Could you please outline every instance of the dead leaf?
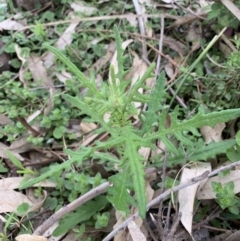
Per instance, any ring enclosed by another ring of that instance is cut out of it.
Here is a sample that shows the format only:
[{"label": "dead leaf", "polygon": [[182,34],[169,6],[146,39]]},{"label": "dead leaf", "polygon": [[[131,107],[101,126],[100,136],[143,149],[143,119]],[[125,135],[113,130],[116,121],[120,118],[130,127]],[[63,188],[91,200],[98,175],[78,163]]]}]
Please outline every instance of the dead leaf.
[{"label": "dead leaf", "polygon": [[111,43],[107,45],[106,44],[104,48],[107,50],[105,56],[102,57],[93,64],[93,67],[96,71],[97,72],[105,65],[109,62],[111,58],[112,58],[116,48],[116,46],[115,42],[111,42]]},{"label": "dead leaf", "polygon": [[0,114],[0,126],[4,126],[9,124],[12,123],[12,120],[5,116],[6,115]]},{"label": "dead leaf", "polygon": [[39,1],[33,0],[17,0],[13,1],[14,5],[15,3],[17,7],[21,7],[26,10],[30,10],[28,11],[35,9],[36,7],[36,5],[37,3],[42,5],[44,4],[51,3],[51,1],[47,0],[37,0]]},{"label": "dead leaf", "polygon": [[[118,73],[118,69],[117,56],[117,52],[116,50],[112,58],[110,65],[113,66],[115,75]],[[127,40],[122,43],[122,47],[124,51],[130,43],[131,44],[134,41],[131,39]],[[112,84],[112,80],[110,70],[109,71],[109,84]],[[117,79],[116,82],[117,80],[117,85],[118,85],[120,80]]]},{"label": "dead leaf", "polygon": [[1,22],[0,23],[0,30],[10,30],[19,31],[26,26],[23,25],[23,24],[16,21],[9,19],[7,19]]},{"label": "dead leaf", "polygon": [[0,201],[0,213],[12,212],[17,213],[17,207],[23,203],[27,203],[31,206],[33,206],[33,203],[29,200],[27,196],[19,192],[17,192],[13,190],[2,190],[0,193],[1,198]]},{"label": "dead leaf", "polygon": [[66,84],[67,79],[68,80],[71,80],[72,76],[70,73],[64,70],[65,71],[60,72],[62,73],[55,72],[56,77],[57,75],[58,80],[64,84]]},{"label": "dead leaf", "polygon": [[191,49],[194,50],[199,49],[201,45],[202,33],[201,23],[199,21],[195,21],[191,23],[187,34],[186,37],[186,39],[187,41],[192,43]]},{"label": "dead leaf", "polygon": [[[193,185],[187,187],[183,189],[178,192],[179,210],[180,214],[182,212],[181,221],[183,225],[190,235],[191,235],[192,231],[192,226],[193,212],[195,196],[198,189],[201,186],[206,182],[206,179]],[[211,171],[211,164],[209,163],[205,163],[199,162],[191,165],[190,168],[184,168],[182,172],[180,183],[183,183],[188,181],[195,177],[200,175],[204,173],[204,172],[208,170]]]},{"label": "dead leaf", "polygon": [[[6,178],[0,179],[0,191],[10,190],[17,189],[19,188],[20,184],[25,178],[26,177],[8,177],[10,178]],[[44,180],[46,181],[42,181],[34,185],[34,187],[39,187],[37,186],[44,187],[56,187],[56,184],[48,180]]]},{"label": "dead leaf", "polygon": [[[130,24],[131,26],[136,27],[138,25],[138,21],[135,15],[136,14],[130,13],[132,12],[128,12],[126,13],[130,16],[126,18],[126,19]],[[134,16],[131,17],[132,14]]]},{"label": "dead leaf", "polygon": [[[6,148],[8,151],[10,148],[4,144],[0,142],[0,157],[3,158],[8,158],[5,153]],[[24,161],[24,159],[19,153],[12,150],[11,151],[12,153],[18,160],[23,161]]]},{"label": "dead leaf", "polygon": [[221,41],[219,43],[219,50],[226,56],[230,56],[232,52],[232,49],[226,44]]},{"label": "dead leaf", "polygon": [[81,142],[82,147],[83,146],[87,146],[95,140],[98,136],[98,134],[89,133],[88,135],[84,136],[82,141]]},{"label": "dead leaf", "polygon": [[227,238],[226,241],[239,241],[240,239],[240,231],[238,231],[240,230],[236,231]]},{"label": "dead leaf", "polygon": [[97,129],[97,125],[94,123],[81,122],[80,125],[80,129],[84,135],[85,134],[86,134],[96,129]]},{"label": "dead leaf", "polygon": [[216,194],[213,192],[212,187],[212,182],[219,182],[223,185],[227,184],[228,182],[233,181],[234,183],[234,192],[235,194],[240,192],[240,170],[232,170],[228,175],[224,176],[215,176],[208,179],[207,181],[201,188],[198,192],[197,194],[197,198],[200,200],[209,199],[214,199],[216,198]]},{"label": "dead leaf", "polygon": [[43,112],[44,112],[44,116],[48,116],[50,114],[54,107],[54,99],[53,94],[54,90],[55,89],[51,88],[49,90],[49,97],[47,101],[46,105]]},{"label": "dead leaf", "polygon": [[20,81],[24,84],[25,87],[27,85],[27,81],[25,79],[24,74],[27,68],[26,69],[25,64],[27,60],[26,58],[29,56],[26,56],[22,53],[21,48],[19,45],[15,44],[15,49],[18,59],[21,60],[22,64],[21,67],[19,71],[19,77]]},{"label": "dead leaf", "polygon": [[34,112],[26,118],[27,123],[30,123],[32,121],[41,114],[41,111],[39,110],[37,110]]},{"label": "dead leaf", "polygon": [[[71,23],[68,27],[63,33],[58,40],[55,45],[56,48],[60,50],[65,48],[66,46],[71,44],[72,40],[72,33],[74,33],[76,28],[80,21],[80,18],[79,21],[77,21],[71,22]],[[48,68],[52,66],[55,56],[52,52],[48,52],[48,53],[44,58],[44,66]],[[69,15],[71,18],[75,18],[73,12],[70,12]]]},{"label": "dead leaf", "polygon": [[66,236],[61,240],[64,241],[79,241],[79,238],[77,238],[76,233],[72,231],[69,231]]},{"label": "dead leaf", "polygon": [[174,50],[178,53],[183,56],[186,56],[188,54],[188,50],[187,46],[173,38],[164,35],[163,39],[163,43],[169,47],[170,48]]},{"label": "dead leaf", "polygon": [[43,65],[43,63],[40,59],[36,54],[31,54],[31,55],[27,60],[30,72],[31,72],[33,79],[35,83],[38,83],[38,86],[42,86],[41,85],[47,88],[48,89],[53,86],[54,81],[53,80],[47,73],[46,69]]},{"label": "dead leaf", "polygon": [[227,7],[229,11],[240,21],[240,11],[238,7],[230,0],[221,0],[222,4],[225,5],[226,9]]},{"label": "dead leaf", "polygon": [[221,139],[222,132],[226,126],[225,123],[220,123],[216,124],[214,128],[213,128],[209,126],[205,126],[201,127],[201,133],[204,139],[206,144],[208,144],[212,141],[219,142],[222,138]]},{"label": "dead leaf", "polygon": [[146,238],[141,231],[134,221],[132,221],[128,224],[128,228],[133,241],[146,241]]},{"label": "dead leaf", "polygon": [[154,191],[150,184],[152,181],[156,180],[157,176],[157,174],[155,173],[150,173],[146,174],[146,191],[147,203],[148,203],[152,200],[154,195]]},{"label": "dead leaf", "polygon": [[168,62],[165,64],[164,65],[164,69],[167,75],[170,79],[174,76],[175,71],[174,70],[174,65],[173,67],[172,63]]},{"label": "dead leaf", "polygon": [[43,205],[47,197],[47,191],[45,190],[42,191],[43,195],[39,196],[40,197],[35,197],[34,192],[36,192],[32,189],[30,189],[28,190],[32,193],[30,194],[29,192],[27,196],[33,203],[32,207],[29,209],[25,215],[28,213],[33,212],[35,212],[41,208],[42,208]]},{"label": "dead leaf", "polygon": [[90,16],[96,12],[98,11],[98,9],[94,7],[88,6],[86,1],[84,1],[84,3],[81,1],[75,1],[70,4],[70,5],[73,10],[76,11],[80,12],[86,16]]},{"label": "dead leaf", "polygon": [[39,236],[27,234],[22,234],[18,236],[15,238],[17,241],[48,241],[48,239],[42,236]]},{"label": "dead leaf", "polygon": [[148,160],[149,156],[150,156],[151,150],[149,147],[140,147],[140,150],[139,148],[138,152],[140,155],[141,156],[145,159],[143,160]]},{"label": "dead leaf", "polygon": [[[6,71],[10,69],[10,66],[9,61],[11,60],[11,56],[3,51],[0,55],[0,74],[4,71]],[[5,44],[1,39],[0,42],[0,49],[4,49]],[[1,122],[0,124],[1,126]]]},{"label": "dead leaf", "polygon": [[31,149],[33,145],[27,141],[27,140],[29,136],[29,134],[25,134],[27,135],[24,135],[20,137],[14,141],[12,143],[10,147],[9,148],[10,151],[13,152],[18,153],[22,153],[27,151]]},{"label": "dead leaf", "polygon": [[[137,81],[144,75],[148,67],[146,63],[141,59],[138,56],[136,52],[131,51],[132,54],[134,58],[133,61],[131,71],[127,74],[126,79],[130,79],[132,80],[130,89],[131,88],[132,88]],[[146,84],[146,85],[150,87],[152,86],[155,79],[156,78],[148,78]],[[135,109],[136,108],[138,108],[142,106],[142,104],[140,103],[134,102]],[[138,92],[143,93],[143,89],[141,87]],[[138,115],[135,115],[134,118],[137,119],[138,119]],[[139,108],[139,112],[141,111]]]}]

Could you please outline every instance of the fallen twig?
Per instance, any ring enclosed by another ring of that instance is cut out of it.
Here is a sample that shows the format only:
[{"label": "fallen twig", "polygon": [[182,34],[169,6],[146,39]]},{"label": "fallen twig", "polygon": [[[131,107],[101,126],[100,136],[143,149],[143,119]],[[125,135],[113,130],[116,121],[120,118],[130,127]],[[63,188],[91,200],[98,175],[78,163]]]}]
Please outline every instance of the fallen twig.
[{"label": "fallen twig", "polygon": [[73,211],[80,206],[86,202],[101,194],[106,192],[107,187],[111,186],[109,182],[106,182],[91,190],[87,193],[81,196],[80,197],[69,204],[65,206],[60,209],[55,213],[41,225],[34,231],[35,236],[36,235],[43,235],[47,229],[53,225],[53,224],[59,220],[65,215],[70,212]]},{"label": "fallen twig", "polygon": [[[179,191],[179,190],[191,185],[193,185],[198,182],[208,177],[209,173],[209,171],[206,171],[201,175],[194,178],[193,178],[187,182],[183,183],[172,188],[166,191],[153,200],[147,205],[147,209],[157,204],[163,199],[169,195],[173,192]],[[129,222],[134,221],[139,215],[139,213],[137,212],[126,220],[103,239],[103,241],[107,241],[112,239],[118,232],[127,226]]]},{"label": "fallen twig", "polygon": [[[53,224],[59,220],[65,215],[74,210],[88,201],[92,199],[101,194],[105,193],[108,186],[109,188],[110,184],[109,182],[104,182],[106,183],[103,183],[97,187],[91,190],[85,194],[81,196],[80,197],[69,204],[65,206],[60,209],[49,218],[41,225],[34,231],[35,236],[36,235],[43,235],[47,229],[53,225]],[[156,168],[149,168],[145,170],[145,172],[146,174],[156,172]]]},{"label": "fallen twig", "polygon": [[[196,183],[200,181],[206,179],[204,178],[209,178],[217,174],[222,171],[230,169],[236,166],[240,165],[240,161],[229,164],[229,165],[221,167],[211,172],[207,171],[203,173],[203,174],[192,179],[184,183],[178,185],[166,191],[154,199],[147,205],[147,209],[148,209],[157,204],[163,199],[172,193],[180,190],[188,186],[194,185]],[[126,227],[130,221],[134,221],[139,215],[138,212],[137,212],[126,220],[120,225],[110,233],[103,239],[103,241],[107,241],[114,237],[119,231]]]}]

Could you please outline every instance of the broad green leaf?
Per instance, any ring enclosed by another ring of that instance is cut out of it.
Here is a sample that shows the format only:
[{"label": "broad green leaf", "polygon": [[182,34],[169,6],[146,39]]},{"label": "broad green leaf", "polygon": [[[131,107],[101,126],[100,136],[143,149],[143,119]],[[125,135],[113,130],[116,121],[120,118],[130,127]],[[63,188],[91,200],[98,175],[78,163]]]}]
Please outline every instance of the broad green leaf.
[{"label": "broad green leaf", "polygon": [[233,146],[232,148],[228,149],[226,153],[228,158],[233,162],[239,161],[240,159],[240,146],[238,145]]},{"label": "broad green leaf", "polygon": [[239,213],[239,209],[237,205],[234,205],[228,208],[228,210],[233,214],[238,215]]},{"label": "broad green leaf", "polygon": [[25,170],[25,168],[21,162],[21,161],[18,160],[10,151],[6,149],[5,152],[6,155],[13,164],[18,168],[22,170]]},{"label": "broad green leaf", "polygon": [[54,129],[53,134],[54,138],[58,139],[62,138],[63,134],[66,132],[66,128],[64,126],[60,126],[58,127],[57,127]]},{"label": "broad green leaf", "polygon": [[1,162],[0,165],[0,173],[5,173],[9,172],[9,169],[5,167]]},{"label": "broad green leaf", "polygon": [[240,131],[238,131],[236,135],[236,141],[239,146],[240,146]]},{"label": "broad green leaf", "polygon": [[27,203],[23,203],[17,207],[17,211],[20,216],[27,213],[27,212],[30,208],[30,205]]}]

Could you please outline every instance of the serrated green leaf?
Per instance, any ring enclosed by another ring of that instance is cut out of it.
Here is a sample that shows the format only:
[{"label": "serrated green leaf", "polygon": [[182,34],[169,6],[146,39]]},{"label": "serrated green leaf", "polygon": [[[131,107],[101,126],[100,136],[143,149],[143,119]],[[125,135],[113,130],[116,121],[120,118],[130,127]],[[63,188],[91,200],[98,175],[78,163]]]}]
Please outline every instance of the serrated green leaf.
[{"label": "serrated green leaf", "polygon": [[44,173],[40,176],[29,180],[28,181],[24,181],[24,183],[20,183],[20,187],[19,188],[20,190],[25,189],[34,185],[50,177],[55,173],[65,169],[68,169],[73,163],[78,162],[76,163],[81,163],[84,159],[88,157],[92,151],[91,148],[82,147],[81,152],[77,153],[75,151],[75,155],[73,155],[71,159],[61,164],[60,164],[53,169],[50,170]]},{"label": "serrated green leaf", "polygon": [[161,140],[165,145],[168,149],[168,151],[174,153],[174,154],[178,154],[178,151],[176,147],[172,141],[167,138],[168,137],[163,136],[161,139]]},{"label": "serrated green leaf", "polygon": [[92,93],[97,96],[101,96],[98,91],[96,85],[95,85],[89,81],[83,73],[63,54],[57,49],[58,48],[53,47],[47,43],[43,43],[42,45],[45,49],[46,48],[59,58],[68,68],[69,70],[70,71],[78,77],[79,81],[82,81],[85,86],[88,87],[89,91],[90,89]]},{"label": "serrated green leaf", "polygon": [[146,214],[146,208],[147,202],[145,192],[145,175],[142,162],[144,162],[142,158],[139,154],[133,139],[132,140],[128,134],[130,133],[125,133],[126,135],[125,142],[125,146],[124,159],[128,160],[130,171],[131,177],[133,181],[133,185],[138,205],[140,217],[145,218]]},{"label": "serrated green leaf", "polygon": [[152,132],[152,127],[153,123],[157,121],[159,117],[159,114],[157,113],[162,107],[162,102],[164,99],[166,93],[165,90],[165,86],[166,80],[165,73],[162,71],[159,77],[156,82],[156,84],[154,88],[151,92],[150,96],[150,100],[148,102],[148,108],[146,112],[144,113],[145,119],[142,123],[141,134],[150,133]]},{"label": "serrated green leaf", "polygon": [[196,161],[205,160],[205,161],[209,158],[215,158],[217,154],[226,153],[229,148],[233,147],[236,143],[237,142],[233,139],[230,140],[222,141],[215,143],[216,142],[211,142],[211,143],[207,145],[201,144],[201,145],[197,147],[192,149],[192,153],[190,153],[190,155],[186,161],[186,153],[182,153],[173,157],[168,156],[168,163],[167,161],[168,166],[172,166],[174,165],[183,163],[187,161]]},{"label": "serrated green leaf", "polygon": [[[217,123],[226,122],[232,119],[236,118],[240,116],[240,109],[235,109],[225,110],[217,112],[214,112],[206,114],[199,113],[192,118],[191,119],[182,121],[182,122],[177,119],[178,113],[178,109],[177,107],[171,115],[171,125],[170,127],[166,129],[163,121],[161,120],[164,118],[160,116],[159,126],[158,131],[149,138],[150,139],[161,139],[165,137],[170,134],[175,135],[177,132],[178,138],[181,141],[186,142],[186,138],[185,140],[178,134],[184,131],[191,131],[195,130],[192,128],[198,128],[206,125],[209,126],[214,127]],[[166,113],[163,111],[162,115],[165,117]],[[168,146],[165,147],[169,148]]]},{"label": "serrated green leaf", "polygon": [[103,119],[103,116],[99,115],[99,114],[98,110],[94,109],[95,108],[90,108],[88,104],[85,102],[81,100],[77,97],[73,97],[69,95],[65,94],[64,96],[63,94],[63,98],[67,101],[74,107],[78,108],[81,112],[82,116],[84,114],[90,117],[92,122],[98,122],[101,126],[101,127],[105,129],[105,131],[110,132],[112,135],[112,129],[106,123]]},{"label": "serrated green leaf", "polygon": [[128,189],[132,190],[133,188],[129,174],[127,169],[126,169],[122,172],[114,175],[109,178],[109,181],[114,185],[107,188],[108,193],[107,198],[117,210],[122,211],[128,214],[130,213],[129,206],[130,205],[135,206],[135,202],[132,196],[129,194]]},{"label": "serrated green leaf", "polygon": [[107,153],[99,152],[94,152],[93,155],[93,159],[98,159],[99,161],[99,159],[104,162],[108,161],[114,163],[118,163],[121,161],[118,158],[113,155],[114,154],[109,153],[105,152]]},{"label": "serrated green leaf", "polygon": [[175,131],[174,136],[185,145],[188,146],[193,146],[193,145],[192,141],[188,139],[188,138],[183,135],[184,134],[180,132],[176,132]]},{"label": "serrated green leaf", "polygon": [[191,131],[191,128],[198,128],[206,125],[209,126],[214,127],[217,123],[226,122],[232,119],[234,119],[240,116],[240,109],[231,109],[227,110],[223,110],[218,112],[214,112],[206,114],[198,114],[196,115],[192,118],[188,120],[185,120],[181,122],[176,120],[174,115],[171,116],[175,118],[170,120],[172,124],[171,124],[170,128],[164,130],[162,127],[162,123],[160,123],[161,133],[159,134],[173,134],[176,132],[183,131],[187,131],[187,130]]},{"label": "serrated green leaf", "polygon": [[123,80],[124,77],[126,73],[126,71],[124,71],[124,61],[125,59],[123,55],[124,49],[123,51],[122,44],[122,40],[119,33],[117,26],[115,24],[114,28],[114,32],[116,41],[117,57],[118,72],[116,74],[116,79],[117,77],[120,81]]}]

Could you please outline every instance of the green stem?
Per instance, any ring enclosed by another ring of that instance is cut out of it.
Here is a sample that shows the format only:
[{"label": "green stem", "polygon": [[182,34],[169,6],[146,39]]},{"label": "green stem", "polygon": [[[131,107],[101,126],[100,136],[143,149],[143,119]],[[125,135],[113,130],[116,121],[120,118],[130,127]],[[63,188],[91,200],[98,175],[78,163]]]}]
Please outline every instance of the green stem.
[{"label": "green stem", "polygon": [[189,75],[191,72],[196,66],[205,55],[215,43],[221,36],[224,32],[225,32],[226,28],[227,27],[223,28],[221,32],[212,39],[212,40],[199,56],[193,63],[189,68],[187,72],[182,75],[184,75],[183,78],[181,75],[177,81],[181,79],[182,78],[182,79],[172,99],[169,106],[169,110],[172,105],[174,100],[175,100],[176,96],[186,79]]}]

